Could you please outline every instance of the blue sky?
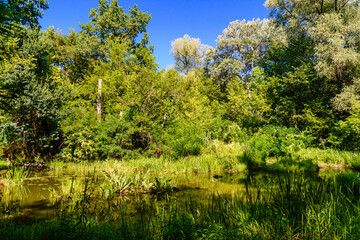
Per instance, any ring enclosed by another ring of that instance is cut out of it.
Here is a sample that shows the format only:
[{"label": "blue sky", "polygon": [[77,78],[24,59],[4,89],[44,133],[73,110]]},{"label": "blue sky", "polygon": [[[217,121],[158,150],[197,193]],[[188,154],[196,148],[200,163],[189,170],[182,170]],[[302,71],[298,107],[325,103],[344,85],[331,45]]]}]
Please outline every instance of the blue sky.
[{"label": "blue sky", "polygon": [[[200,38],[203,44],[207,44],[212,46],[216,46],[216,39],[228,25],[232,21],[245,19],[250,21],[254,18],[258,18],[262,19],[268,17],[268,10],[263,5],[266,0],[119,0],[119,5],[123,7],[126,11],[136,3],[139,9],[152,15],[152,19],[148,26],[148,31],[151,43],[155,46],[155,57],[161,68],[166,68],[173,64],[173,60],[170,54],[171,42],[172,41],[187,34],[195,38]],[[79,23],[87,23],[89,20],[88,15],[91,8],[96,8],[98,4],[98,0],[48,0],[49,6],[40,22],[42,29],[46,29],[50,26],[60,29],[64,33],[68,33],[70,28],[74,28],[76,31],[80,30]]]}]

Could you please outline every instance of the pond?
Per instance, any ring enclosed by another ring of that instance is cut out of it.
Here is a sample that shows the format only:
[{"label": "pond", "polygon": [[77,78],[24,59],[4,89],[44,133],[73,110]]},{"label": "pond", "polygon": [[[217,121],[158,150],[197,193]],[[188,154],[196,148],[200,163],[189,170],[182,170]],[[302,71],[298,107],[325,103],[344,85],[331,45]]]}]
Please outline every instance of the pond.
[{"label": "pond", "polygon": [[[100,203],[105,203],[109,206],[119,204],[120,200],[127,203],[127,214],[135,214],[139,211],[143,211],[145,206],[151,205],[153,201],[159,204],[166,204],[170,202],[175,202],[180,205],[187,203],[189,199],[194,202],[200,202],[210,198],[215,194],[219,196],[237,196],[244,199],[248,192],[262,192],[262,198],[266,197],[266,191],[271,194],[279,188],[279,184],[283,183],[290,179],[293,183],[321,183],[336,176],[340,173],[349,172],[344,170],[322,170],[318,172],[302,173],[269,173],[260,172],[252,173],[179,173],[156,176],[144,173],[127,178],[116,172],[112,172],[112,176],[108,177],[101,172],[95,170],[82,175],[64,173],[60,174],[53,170],[37,172],[32,172],[22,183],[5,185],[2,190],[0,210],[0,216],[3,221],[7,220],[25,222],[33,222],[37,220],[53,218],[60,207],[74,206],[75,202],[86,201],[89,207],[95,209]],[[166,190],[166,187],[171,187],[171,190]]]}]

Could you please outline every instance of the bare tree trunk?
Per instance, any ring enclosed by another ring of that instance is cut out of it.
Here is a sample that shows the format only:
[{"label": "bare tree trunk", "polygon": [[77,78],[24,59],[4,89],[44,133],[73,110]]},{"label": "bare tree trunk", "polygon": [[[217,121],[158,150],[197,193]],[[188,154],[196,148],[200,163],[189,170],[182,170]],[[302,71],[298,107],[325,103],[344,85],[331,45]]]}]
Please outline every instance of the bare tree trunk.
[{"label": "bare tree trunk", "polygon": [[97,101],[97,106],[98,120],[101,121],[101,116],[102,108],[101,110],[102,105],[101,100],[101,93],[102,83],[102,79],[99,79],[98,84],[98,94],[97,99],[98,103]]},{"label": "bare tree trunk", "polygon": [[245,86],[247,90],[249,100],[251,97],[251,91],[250,86],[248,80],[248,75],[246,71],[244,74],[244,78]]},{"label": "bare tree trunk", "polygon": [[166,115],[166,111],[163,118],[162,128],[164,128],[165,127],[165,123],[167,119]]},{"label": "bare tree trunk", "polygon": [[120,110],[119,115],[121,121],[123,118],[123,110]]}]

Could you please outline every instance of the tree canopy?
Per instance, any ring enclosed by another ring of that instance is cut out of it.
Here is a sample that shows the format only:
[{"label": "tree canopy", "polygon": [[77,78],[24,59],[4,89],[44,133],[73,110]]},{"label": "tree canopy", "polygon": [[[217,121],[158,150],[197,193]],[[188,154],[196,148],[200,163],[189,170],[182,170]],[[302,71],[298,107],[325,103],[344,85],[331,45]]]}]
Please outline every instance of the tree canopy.
[{"label": "tree canopy", "polygon": [[185,35],[174,40],[169,47],[174,60],[174,68],[161,70],[156,62],[147,29],[152,14],[141,10],[135,5],[127,10],[120,6],[117,0],[99,0],[97,7],[90,10],[89,21],[80,25],[81,30],[64,34],[51,28],[41,31],[38,20],[49,6],[46,0],[27,1],[17,0],[0,1],[0,147],[2,156],[12,160],[58,157],[68,159],[88,160],[114,158],[125,159],[140,155],[153,156],[167,155],[176,158],[200,153],[203,146],[211,141],[238,141],[247,134],[254,134],[270,124],[288,128],[297,128],[314,139],[311,145],[357,151],[360,140],[359,122],[360,78],[359,63],[360,7],[358,1],[326,0],[267,0],[264,5],[270,9],[270,19],[234,20],[222,31],[217,39],[215,48],[203,44],[200,39]]}]

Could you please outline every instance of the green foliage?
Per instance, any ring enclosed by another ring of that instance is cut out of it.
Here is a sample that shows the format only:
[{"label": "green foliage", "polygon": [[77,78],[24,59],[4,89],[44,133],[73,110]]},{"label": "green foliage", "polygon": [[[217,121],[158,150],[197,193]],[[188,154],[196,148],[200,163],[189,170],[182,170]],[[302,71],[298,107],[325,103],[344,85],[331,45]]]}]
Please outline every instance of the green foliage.
[{"label": "green foliage", "polygon": [[271,14],[275,17],[278,23],[285,27],[289,43],[288,47],[280,47],[274,44],[267,53],[263,65],[271,80],[268,98],[271,99],[273,113],[271,114],[275,122],[289,126],[296,126],[320,138],[326,138],[331,135],[334,143],[337,135],[341,136],[340,131],[334,131],[343,119],[347,117],[354,101],[358,98],[357,94],[358,64],[359,58],[357,41],[358,35],[358,15],[359,3],[355,1],[342,2],[338,1],[295,1],[291,0],[281,1],[268,0],[265,4],[271,10]]},{"label": "green foliage", "polygon": [[267,18],[260,22],[260,18],[255,20],[246,22],[245,20],[241,21],[234,21],[229,24],[228,28],[224,29],[222,35],[218,36],[216,49],[211,54],[214,56],[210,59],[209,70],[212,78],[219,86],[222,91],[227,91],[227,85],[233,80],[241,82],[250,100],[252,90],[249,83],[252,70],[257,66],[265,51],[272,39],[278,38],[281,43],[283,40],[283,32],[281,27],[276,27],[272,21]]},{"label": "green foliage", "polygon": [[[329,90],[331,89],[324,88],[324,79],[317,77],[312,64],[308,63],[296,68],[280,77],[271,78],[267,92],[267,98],[270,100],[272,113],[271,114],[274,122],[281,124],[301,127],[304,131],[306,127],[311,128],[314,119],[317,115],[324,116],[320,121],[327,121],[326,117],[333,114],[329,107],[331,103],[330,99],[335,95]],[[314,133],[317,134],[327,132],[322,129],[316,129],[316,131],[310,131],[313,129],[308,129],[310,133]],[[317,124],[313,127],[320,127],[325,128],[327,124]]]},{"label": "green foliage", "polygon": [[128,122],[115,117],[108,117],[110,118],[103,122],[101,126],[99,126],[98,133],[94,138],[95,144],[96,149],[95,150],[100,159],[113,158],[128,158],[126,157],[136,156],[136,152],[133,146],[132,141],[132,136],[130,130],[132,128],[131,123]]},{"label": "green foliage", "polygon": [[319,167],[314,159],[310,158],[296,157],[296,154],[292,154],[292,156],[286,156],[278,157],[276,162],[266,166],[266,170],[272,172],[270,171],[279,172],[313,172],[318,171]]},{"label": "green foliage", "polygon": [[16,184],[20,184],[24,182],[26,178],[28,178],[30,174],[30,171],[24,167],[19,167],[13,166],[9,168],[8,167],[7,173],[6,171],[5,178],[6,180],[9,185]]},{"label": "green foliage", "polygon": [[114,169],[112,169],[108,171],[103,171],[103,173],[106,179],[102,185],[102,189],[106,198],[109,199],[115,194],[123,193],[127,190],[129,189],[132,184],[131,180],[125,175]]},{"label": "green foliage", "polygon": [[196,239],[196,226],[194,221],[191,216],[189,216],[184,213],[180,215],[174,214],[174,216],[169,215],[168,219],[164,219],[164,222],[163,239],[169,239],[167,240],[178,239]]},{"label": "green foliage", "polygon": [[12,160],[17,157],[23,157],[17,149],[22,149],[26,158],[34,158],[37,154],[46,157],[50,157],[59,151],[59,147],[61,143],[61,134],[58,130],[60,119],[60,109],[67,97],[66,82],[60,82],[60,77],[59,70],[51,66],[50,57],[48,53],[49,46],[39,34],[35,32],[28,32],[27,38],[23,40],[23,46],[17,50],[9,60],[2,62],[0,76],[1,80],[0,87],[2,93],[0,96],[1,108],[4,113],[5,119],[2,121],[1,130],[6,139],[6,145],[5,154]]},{"label": "green foliage", "polygon": [[27,25],[33,28],[39,27],[38,19],[43,15],[43,10],[46,10],[48,8],[48,4],[47,0],[37,0],[33,1],[19,0],[2,0],[0,3],[0,13],[1,11],[0,20],[0,36],[7,36],[11,34],[9,33],[14,33],[14,30],[20,30],[19,25]]},{"label": "green foliage", "polygon": [[287,165],[293,165],[292,163],[298,162],[292,159],[293,155],[298,152],[302,149],[310,147],[314,138],[310,135],[306,135],[298,129],[294,128],[279,127],[270,125],[263,128],[258,132],[253,135],[249,140],[245,142],[244,153],[243,155],[239,157],[239,160],[247,164],[248,168],[251,169],[262,168],[266,166],[269,158],[273,158],[277,159],[276,164],[283,164],[286,162],[291,163]]},{"label": "green foliage", "polygon": [[[65,159],[80,161],[84,160],[127,159],[136,158],[141,155],[158,157],[162,154],[174,159],[211,152],[212,144],[220,140],[230,145],[235,142],[245,144],[242,153],[232,154],[227,162],[222,157],[219,166],[230,169],[244,161],[250,169],[273,164],[277,169],[296,168],[312,168],[318,160],[312,157],[302,158],[298,155],[307,148],[311,153],[310,142],[322,148],[331,147],[353,151],[359,151],[359,114],[357,103],[359,99],[360,58],[359,51],[359,3],[355,1],[322,1],[268,0],[265,4],[271,11],[272,19],[231,22],[218,38],[216,49],[201,44],[200,39],[192,39],[187,35],[174,41],[171,52],[175,59],[175,69],[158,71],[147,30],[151,15],[135,6],[126,11],[122,8],[117,0],[99,0],[99,6],[90,11],[88,24],[80,24],[81,31],[64,34],[51,28],[46,31],[38,32],[38,19],[49,6],[46,0],[26,1],[25,0],[0,1],[0,127],[1,157],[11,159],[51,158],[57,154]],[[357,166],[355,159],[350,161],[352,166]],[[281,127],[271,127],[267,124],[275,124]]]},{"label": "green foliage", "polygon": [[96,61],[100,54],[100,40],[95,36],[90,36],[82,32],[78,33],[73,30],[67,35],[60,32],[56,32],[52,26],[45,32],[43,32],[43,38],[52,46],[49,50],[52,57],[52,61],[56,66],[61,67],[62,77],[70,80],[71,83],[77,83],[81,82],[90,74],[91,74],[94,68],[93,64]]},{"label": "green foliage", "polygon": [[110,3],[106,0],[99,0],[99,6],[95,9],[91,9],[89,16],[90,18],[90,22],[86,24],[80,24],[82,32],[90,36],[96,36],[103,43],[99,46],[102,52],[99,57],[105,58],[110,49],[105,43],[110,40],[113,40],[121,44],[128,43],[129,47],[128,51],[137,56],[138,60],[137,65],[155,68],[154,59],[149,60],[148,57],[152,54],[153,46],[149,46],[149,39],[146,28],[151,18],[151,15],[138,9],[137,5],[134,4],[133,8],[129,8],[129,13],[125,13],[123,8],[118,4],[118,0],[111,0]]},{"label": "green foliage", "polygon": [[284,156],[288,155],[293,152],[296,152],[303,148],[306,148],[310,146],[313,140],[313,136],[306,135],[299,130],[295,128],[278,127],[269,125],[263,128],[251,139],[248,142],[249,147],[252,148],[260,154],[262,159],[264,160],[268,157]]},{"label": "green foliage", "polygon": [[85,32],[91,35],[93,34],[97,35],[100,39],[104,40],[109,37],[113,38],[118,37],[121,39],[126,39],[131,40],[134,42],[139,33],[140,34],[146,31],[146,26],[151,18],[149,14],[139,11],[136,5],[132,8],[131,7],[128,14],[124,12],[123,8],[119,6],[117,0],[112,0],[109,4],[107,0],[99,0],[99,6],[95,9],[91,9],[89,16],[91,19],[90,23],[80,25]]},{"label": "green foliage", "polygon": [[172,157],[177,158],[184,157],[190,155],[196,155],[200,154],[201,147],[203,146],[204,138],[204,133],[201,127],[192,123],[188,121],[182,121],[171,126],[166,135],[164,140],[167,146],[170,150]]},{"label": "green foliage", "polygon": [[145,186],[148,190],[150,194],[159,196],[163,196],[168,194],[172,192],[173,191],[173,187],[171,184],[172,179],[167,179],[155,177],[155,181],[150,183],[146,186]]},{"label": "green foliage", "polygon": [[228,120],[224,120],[219,118],[216,118],[212,124],[210,126],[208,130],[210,135],[211,139],[217,139],[222,141],[226,143],[235,142],[243,142],[247,140],[248,140],[249,136],[248,135],[247,129],[243,129],[237,124],[232,121]]},{"label": "green foliage", "polygon": [[351,200],[355,202],[359,200],[360,194],[360,180],[359,176],[360,177],[358,173],[343,173],[345,174],[340,174],[335,177],[335,181],[340,185],[344,187],[344,189],[343,191],[349,196],[349,200]]},{"label": "green foliage", "polygon": [[339,148],[348,150],[349,151],[358,151],[360,150],[359,146],[360,142],[360,108],[355,105],[355,109],[351,111],[350,116],[345,119],[338,122],[334,127],[330,136],[327,140],[330,144]]},{"label": "green foliage", "polygon": [[270,110],[268,101],[265,97],[264,92],[265,94],[268,85],[264,78],[263,72],[259,68],[255,68],[252,72],[252,76],[248,79],[251,90],[251,95],[250,99],[248,93],[241,82],[231,81],[228,85],[229,88],[228,93],[228,102],[223,104],[227,107],[227,117],[237,123],[241,126],[249,129],[259,127],[267,122],[266,116]]}]

